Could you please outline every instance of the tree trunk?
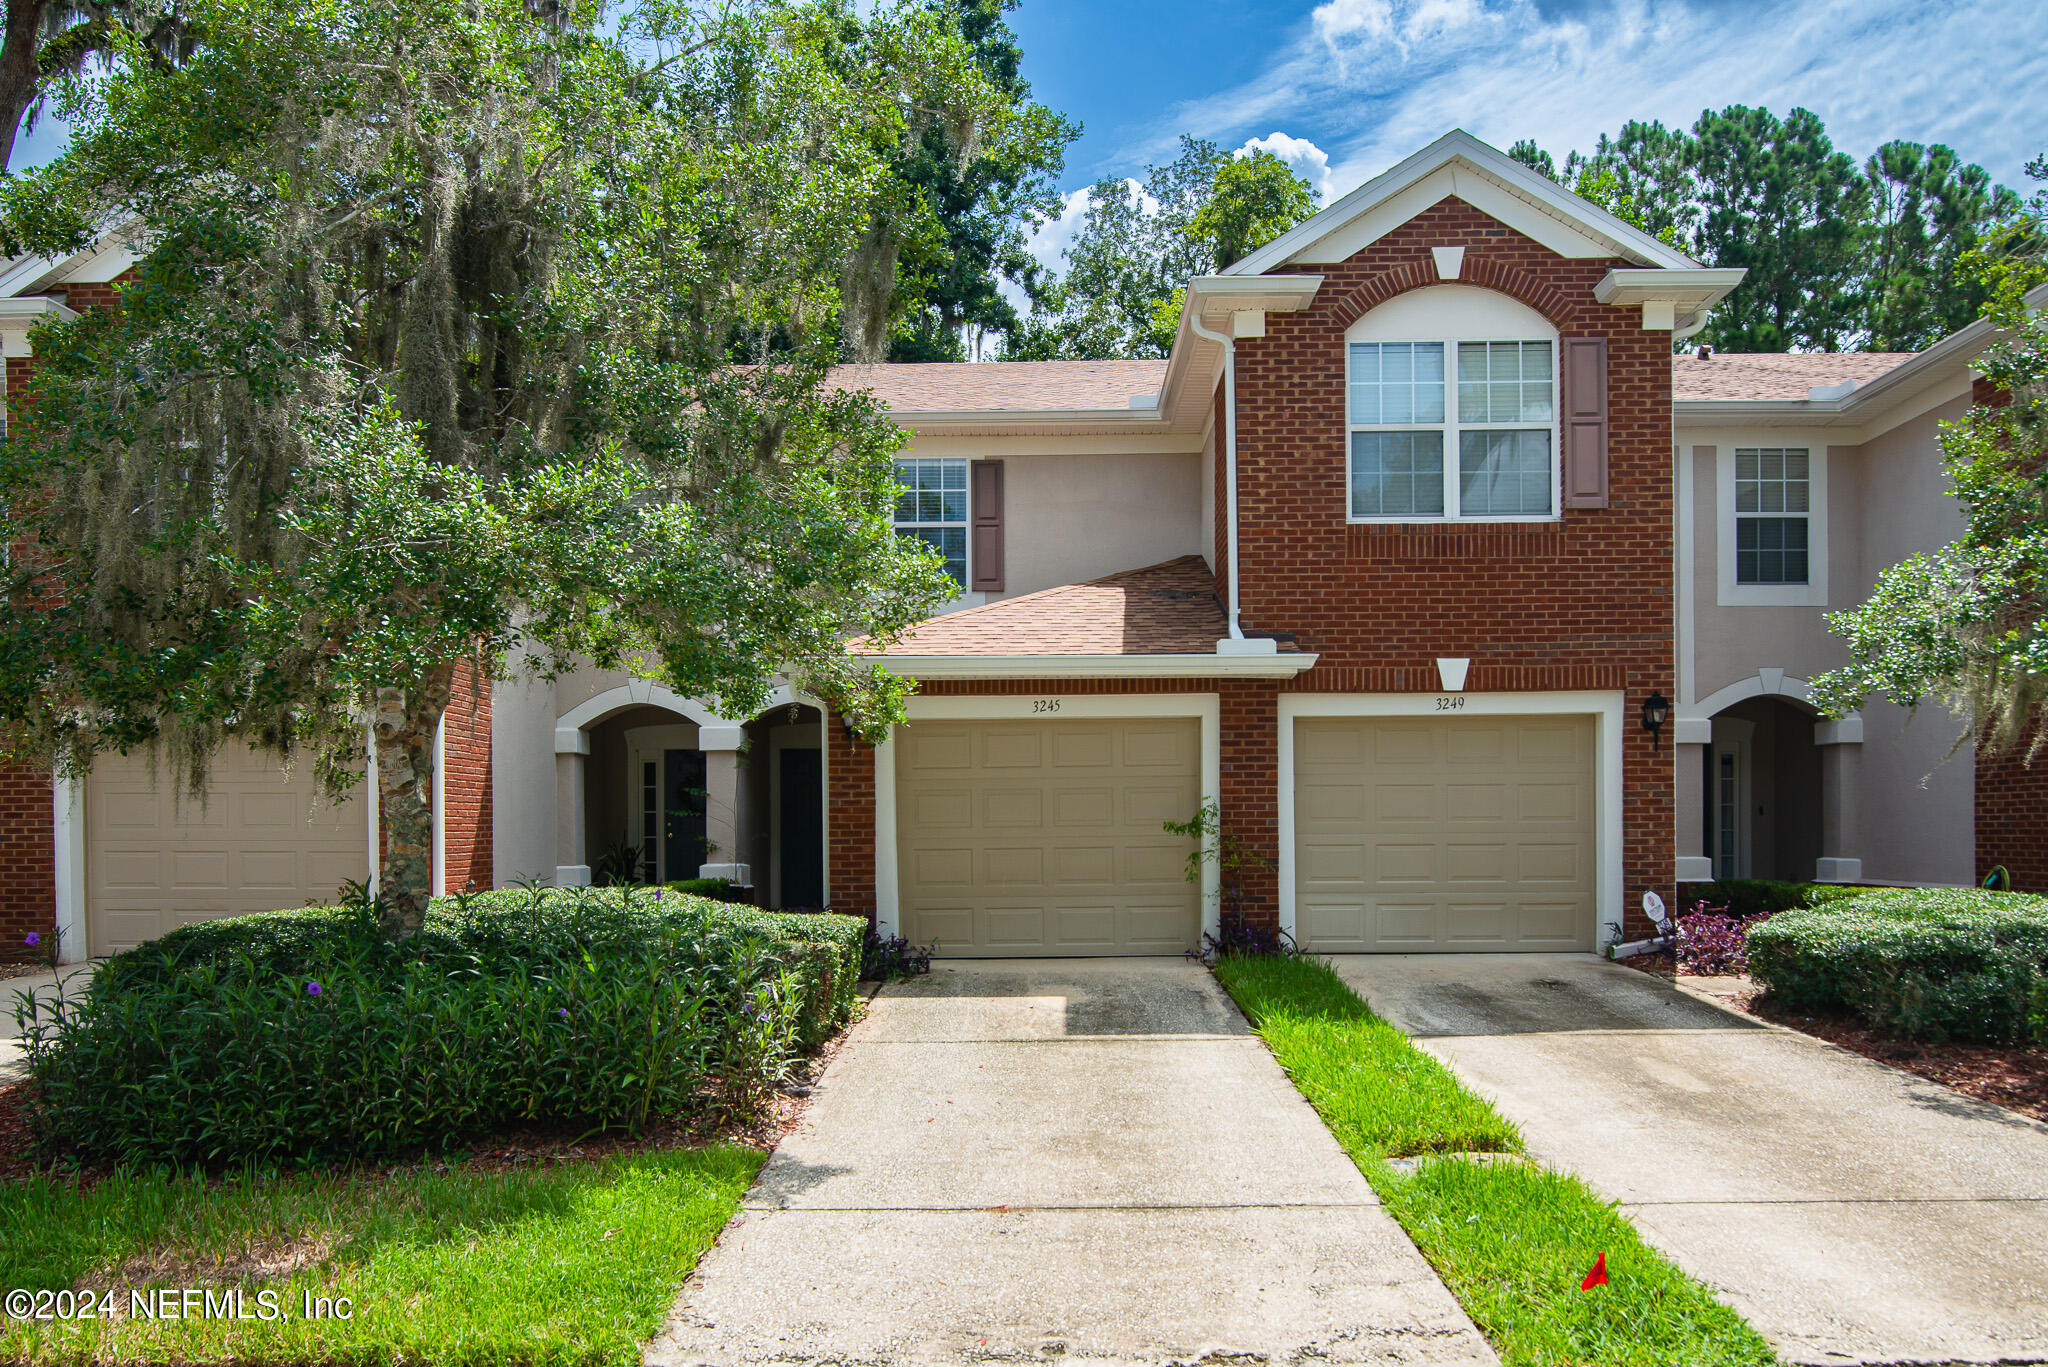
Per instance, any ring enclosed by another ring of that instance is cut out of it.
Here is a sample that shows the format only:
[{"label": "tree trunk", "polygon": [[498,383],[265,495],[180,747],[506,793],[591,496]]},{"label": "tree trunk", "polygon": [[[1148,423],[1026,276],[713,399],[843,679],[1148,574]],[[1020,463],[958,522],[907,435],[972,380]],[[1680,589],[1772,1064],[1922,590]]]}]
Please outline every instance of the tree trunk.
[{"label": "tree trunk", "polygon": [[0,43],[0,168],[5,168],[11,159],[11,151],[25,112],[37,95],[40,75],[37,61],[42,35],[42,22],[47,0],[7,0],[4,43]]},{"label": "tree trunk", "polygon": [[382,837],[379,884],[385,935],[394,940],[402,940],[422,929],[432,891],[433,812],[432,805],[436,732],[452,691],[453,668],[433,669],[415,693],[396,687],[379,688],[374,726]]}]

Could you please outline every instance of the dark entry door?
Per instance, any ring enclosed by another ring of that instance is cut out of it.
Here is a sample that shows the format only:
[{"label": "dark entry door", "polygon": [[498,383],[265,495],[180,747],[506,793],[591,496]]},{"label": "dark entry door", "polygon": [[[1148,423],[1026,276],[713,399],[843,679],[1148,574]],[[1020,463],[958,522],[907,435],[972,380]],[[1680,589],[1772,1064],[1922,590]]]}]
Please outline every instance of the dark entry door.
[{"label": "dark entry door", "polygon": [[782,906],[789,907],[814,907],[822,904],[822,783],[819,750],[791,748],[780,751],[780,869]]},{"label": "dark entry door", "polygon": [[664,752],[664,773],[662,793],[664,870],[666,881],[676,881],[696,878],[705,859],[706,822],[704,801],[705,761],[702,750],[669,749]]}]

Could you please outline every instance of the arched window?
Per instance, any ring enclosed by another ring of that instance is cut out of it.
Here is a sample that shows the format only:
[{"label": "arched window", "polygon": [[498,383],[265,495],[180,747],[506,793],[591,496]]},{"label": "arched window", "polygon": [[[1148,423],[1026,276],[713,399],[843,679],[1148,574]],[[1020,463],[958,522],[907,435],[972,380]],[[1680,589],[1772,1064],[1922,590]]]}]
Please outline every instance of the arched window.
[{"label": "arched window", "polygon": [[1368,312],[1347,330],[1349,517],[1355,521],[1483,520],[1522,521],[1554,519],[1559,514],[1558,333],[1545,317],[1506,295],[1474,287],[1445,285],[1407,292]]}]

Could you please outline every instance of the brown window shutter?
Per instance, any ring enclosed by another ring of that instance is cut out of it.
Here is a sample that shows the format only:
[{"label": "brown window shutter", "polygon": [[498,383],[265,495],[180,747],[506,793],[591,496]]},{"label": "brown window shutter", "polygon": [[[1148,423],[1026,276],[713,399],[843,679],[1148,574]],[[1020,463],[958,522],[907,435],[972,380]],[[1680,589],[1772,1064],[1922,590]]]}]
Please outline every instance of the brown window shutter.
[{"label": "brown window shutter", "polygon": [[1002,460],[977,460],[970,463],[970,590],[1002,593],[1005,584],[1004,561],[1004,473]]},{"label": "brown window shutter", "polygon": [[1608,457],[1609,421],[1608,416],[1607,339],[1603,337],[1562,339],[1564,508],[1603,508],[1609,504]]}]

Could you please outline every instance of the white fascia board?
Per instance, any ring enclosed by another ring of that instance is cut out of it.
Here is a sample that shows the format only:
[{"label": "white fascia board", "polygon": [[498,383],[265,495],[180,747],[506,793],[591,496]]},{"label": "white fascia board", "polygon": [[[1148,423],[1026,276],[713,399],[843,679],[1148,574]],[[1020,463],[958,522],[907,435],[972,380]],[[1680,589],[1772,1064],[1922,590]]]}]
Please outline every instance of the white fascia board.
[{"label": "white fascia board", "polygon": [[1600,304],[1625,306],[1654,301],[1668,301],[1688,309],[1710,307],[1735,289],[1746,275],[1746,268],[1661,267],[1612,269],[1594,286],[1594,297]]},{"label": "white fascia board", "polygon": [[1295,653],[1251,656],[1223,656],[1212,654],[957,656],[862,656],[864,662],[880,665],[896,675],[919,679],[1076,678],[1206,678],[1210,677],[1291,678],[1315,666],[1318,655]]},{"label": "white fascia board", "polygon": [[11,329],[32,326],[48,317],[67,321],[79,317],[78,313],[55,299],[42,295],[26,296],[0,297],[0,326]]},{"label": "white fascia board", "polygon": [[1608,244],[1616,253],[1655,267],[1698,268],[1699,263],[1459,129],[1455,129],[1227,269],[1230,275],[1258,275],[1287,263],[1346,224],[1447,165],[1460,161],[1504,190],[1554,218]]},{"label": "white fascia board", "polygon": [[[1190,383],[1197,375],[1210,375],[1221,363],[1221,348],[1192,332],[1195,318],[1214,317],[1221,321],[1228,315],[1239,311],[1294,312],[1310,307],[1325,277],[1306,274],[1246,277],[1223,274],[1191,278],[1169,357],[1167,373],[1159,393],[1160,412],[1165,415],[1179,415]],[[1207,416],[1213,383],[1199,390],[1200,411]]]}]

